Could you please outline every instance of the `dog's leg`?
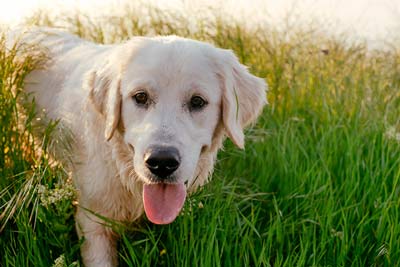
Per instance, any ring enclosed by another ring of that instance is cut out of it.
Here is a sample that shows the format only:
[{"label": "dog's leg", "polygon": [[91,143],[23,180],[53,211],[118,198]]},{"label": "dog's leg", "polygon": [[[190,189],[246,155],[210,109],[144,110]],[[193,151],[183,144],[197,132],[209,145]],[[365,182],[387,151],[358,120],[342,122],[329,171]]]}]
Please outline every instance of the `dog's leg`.
[{"label": "dog's leg", "polygon": [[101,219],[79,208],[76,215],[76,226],[79,236],[84,238],[84,240],[81,249],[81,253],[85,267],[113,267],[117,266],[116,235],[112,230],[101,223]]}]

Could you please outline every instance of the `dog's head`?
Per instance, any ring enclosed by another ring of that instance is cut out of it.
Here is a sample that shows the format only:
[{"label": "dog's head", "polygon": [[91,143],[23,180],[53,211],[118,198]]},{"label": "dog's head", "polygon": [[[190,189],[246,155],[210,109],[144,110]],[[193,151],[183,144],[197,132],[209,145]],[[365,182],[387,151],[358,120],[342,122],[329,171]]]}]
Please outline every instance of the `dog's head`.
[{"label": "dog's head", "polygon": [[222,137],[224,132],[240,149],[244,147],[243,129],[257,117],[266,101],[265,91],[266,87],[264,80],[251,75],[231,51],[217,48],[205,43],[172,36],[173,37],[136,38],[124,45],[111,56],[104,66],[94,72],[90,95],[93,105],[103,114],[105,139],[112,140],[115,131],[120,131],[126,146],[130,148],[135,172],[144,185],[143,190],[144,207],[148,218],[154,223],[163,224],[172,222],[182,208],[186,195],[186,190],[198,179],[205,180],[210,166],[202,166],[205,157],[212,163],[221,140],[214,140]]}]

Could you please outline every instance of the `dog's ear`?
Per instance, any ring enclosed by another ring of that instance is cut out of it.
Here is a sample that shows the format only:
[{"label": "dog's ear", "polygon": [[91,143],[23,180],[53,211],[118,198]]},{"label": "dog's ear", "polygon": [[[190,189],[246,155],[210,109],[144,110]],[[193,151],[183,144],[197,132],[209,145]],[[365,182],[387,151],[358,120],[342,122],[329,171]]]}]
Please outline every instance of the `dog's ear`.
[{"label": "dog's ear", "polygon": [[111,54],[104,60],[103,64],[101,64],[88,74],[84,82],[84,86],[89,90],[89,101],[94,107],[105,119],[105,137],[108,142],[112,138],[115,131],[118,126],[121,115],[122,100],[121,89],[121,82],[122,76],[125,72],[129,63],[132,61],[139,49],[145,45],[150,39],[143,37],[135,37],[121,46],[117,49],[113,50]]},{"label": "dog's ear", "polygon": [[227,136],[232,140],[234,144],[240,148],[244,148],[244,136],[243,129],[255,120],[262,110],[263,106],[267,103],[266,98],[266,94],[267,86],[266,82],[262,79],[250,74],[246,67],[240,63],[232,51],[222,49],[218,49],[219,53],[217,65],[220,82],[220,86],[222,89],[222,120]]},{"label": "dog's ear", "polygon": [[96,110],[104,117],[105,121],[105,137],[108,142],[111,139],[116,128],[117,128],[120,117],[121,109],[121,103],[122,99],[120,89],[121,80],[120,77],[111,77],[114,75],[109,75],[106,71],[102,71],[98,72],[94,71],[89,73],[86,79],[85,83],[89,90],[89,100]]}]

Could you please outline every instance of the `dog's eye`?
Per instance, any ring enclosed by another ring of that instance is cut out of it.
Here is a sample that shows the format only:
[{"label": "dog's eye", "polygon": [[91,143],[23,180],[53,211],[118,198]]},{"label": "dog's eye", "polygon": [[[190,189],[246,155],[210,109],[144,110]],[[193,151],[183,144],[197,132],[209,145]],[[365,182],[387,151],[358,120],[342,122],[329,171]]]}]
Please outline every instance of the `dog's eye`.
[{"label": "dog's eye", "polygon": [[193,110],[199,110],[203,108],[207,103],[202,97],[198,96],[193,96],[190,101],[190,109]]},{"label": "dog's eye", "polygon": [[136,94],[133,97],[134,100],[137,104],[142,105],[146,105],[148,101],[148,95],[144,92],[140,92]]}]

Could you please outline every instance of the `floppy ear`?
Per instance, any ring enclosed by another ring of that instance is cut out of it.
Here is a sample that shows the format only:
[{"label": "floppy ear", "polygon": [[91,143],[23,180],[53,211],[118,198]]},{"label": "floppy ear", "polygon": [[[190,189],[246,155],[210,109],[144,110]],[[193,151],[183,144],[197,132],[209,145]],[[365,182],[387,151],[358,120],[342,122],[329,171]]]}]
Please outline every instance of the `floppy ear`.
[{"label": "floppy ear", "polygon": [[94,106],[97,111],[102,114],[105,119],[105,137],[108,142],[111,139],[116,128],[117,128],[120,117],[121,109],[121,100],[120,85],[121,81],[120,77],[110,78],[111,75],[108,75],[103,72],[101,73],[94,71],[89,73],[86,81],[86,86],[89,87],[89,100]]},{"label": "floppy ear", "polygon": [[220,71],[218,74],[222,89],[222,120],[227,136],[232,140],[234,144],[240,148],[244,148],[244,136],[243,129],[255,120],[262,110],[263,106],[267,103],[266,98],[266,94],[267,86],[266,82],[262,79],[250,74],[246,67],[240,63],[232,51],[228,50],[219,49],[222,55],[217,64]]}]

